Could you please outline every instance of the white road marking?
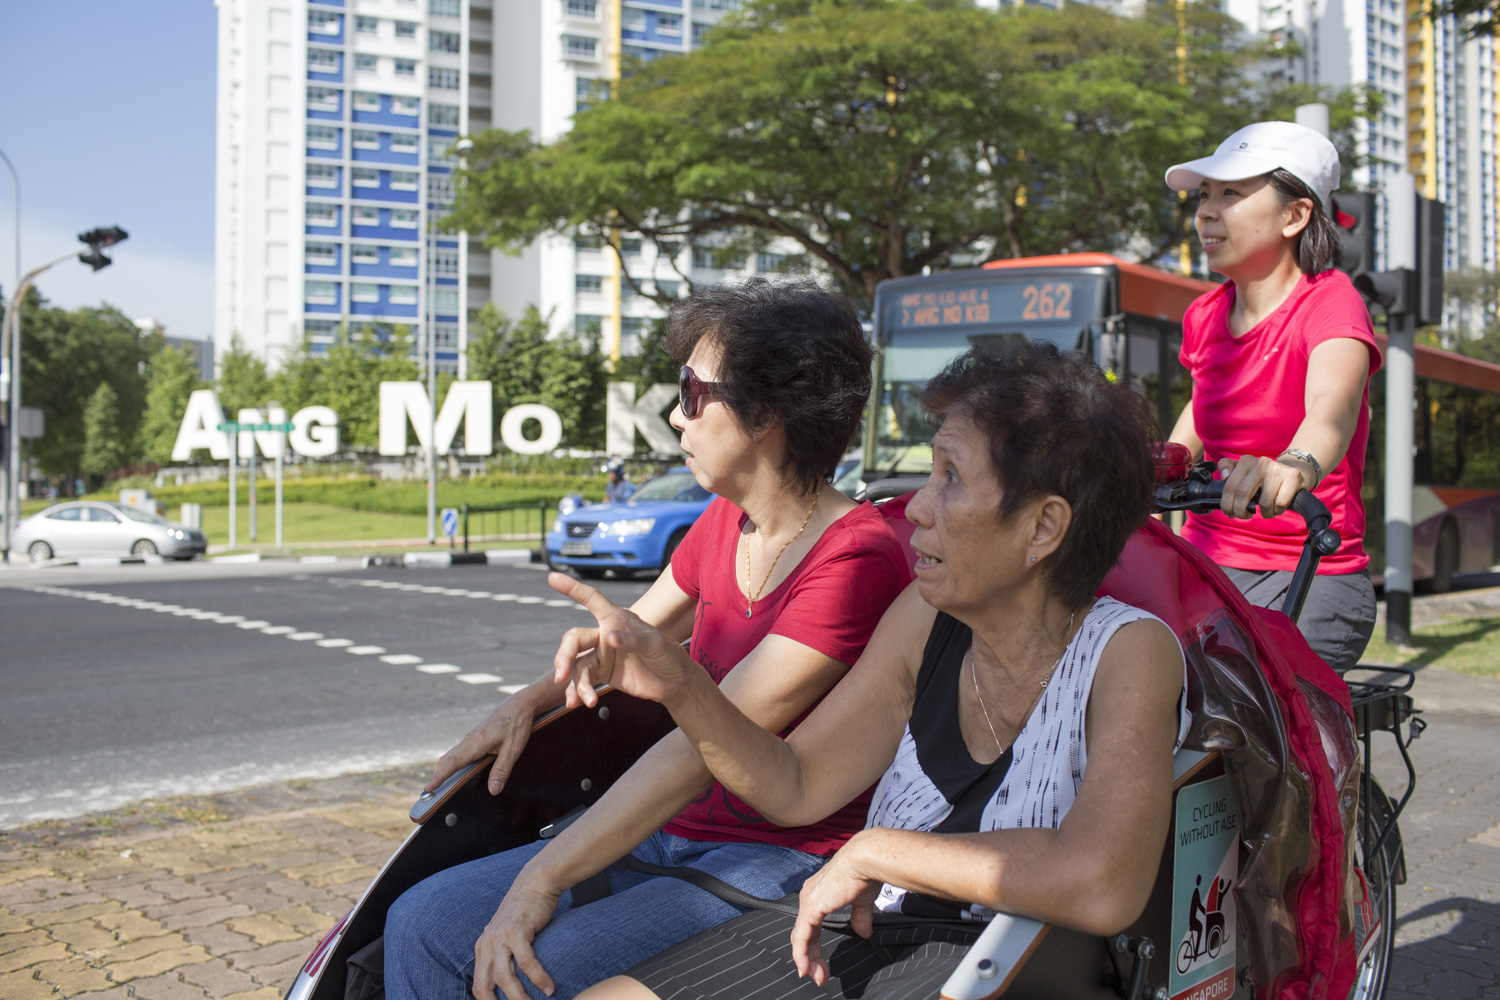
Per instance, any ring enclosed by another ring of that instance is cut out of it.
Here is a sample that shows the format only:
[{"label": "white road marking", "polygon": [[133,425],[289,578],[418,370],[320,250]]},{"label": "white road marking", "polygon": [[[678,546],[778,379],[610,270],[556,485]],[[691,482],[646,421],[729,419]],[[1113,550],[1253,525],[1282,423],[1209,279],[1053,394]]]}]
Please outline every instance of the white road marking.
[{"label": "white road marking", "polygon": [[519,595],[507,593],[505,594],[496,594],[491,598],[496,601],[516,601]]},{"label": "white road marking", "polygon": [[261,629],[271,624],[270,622],[263,620],[251,620],[249,621],[242,621],[237,623],[236,627],[245,630]]},{"label": "white road marking", "polygon": [[393,665],[414,665],[422,662],[422,658],[411,654],[389,654],[380,657],[381,662]]},{"label": "white road marking", "polygon": [[440,674],[459,673],[462,669],[457,666],[449,664],[425,664],[417,667],[418,671],[428,674],[436,675]]},{"label": "white road marking", "polygon": [[468,597],[477,599],[490,598],[493,596],[491,592],[483,591],[469,591],[467,595]]},{"label": "white road marking", "polygon": [[547,607],[566,607],[583,608],[577,602],[569,599],[554,599],[543,602]]},{"label": "white road marking", "polygon": [[295,632],[287,635],[287,638],[296,641],[305,641],[319,639],[323,639],[323,633],[307,631]]},{"label": "white road marking", "polygon": [[283,626],[277,625],[263,628],[260,630],[263,634],[272,635],[289,635],[298,631],[290,626]]},{"label": "white road marking", "polygon": [[324,648],[339,648],[353,646],[354,644],[352,640],[341,638],[320,639],[315,644]]},{"label": "white road marking", "polygon": [[525,604],[541,604],[545,602],[545,598],[534,596],[523,596],[516,599],[516,603]]},{"label": "white road marking", "polygon": [[359,656],[365,656],[385,653],[385,647],[373,645],[359,645],[357,646],[349,646],[345,651],[351,654]]},{"label": "white road marking", "polygon": [[474,673],[462,673],[457,675],[455,679],[462,682],[473,685],[486,684],[499,684],[504,678],[494,674],[481,672]]},{"label": "white road marking", "polygon": [[245,620],[244,616],[236,615],[228,615],[220,614],[215,616],[214,620],[220,623],[237,623]]}]

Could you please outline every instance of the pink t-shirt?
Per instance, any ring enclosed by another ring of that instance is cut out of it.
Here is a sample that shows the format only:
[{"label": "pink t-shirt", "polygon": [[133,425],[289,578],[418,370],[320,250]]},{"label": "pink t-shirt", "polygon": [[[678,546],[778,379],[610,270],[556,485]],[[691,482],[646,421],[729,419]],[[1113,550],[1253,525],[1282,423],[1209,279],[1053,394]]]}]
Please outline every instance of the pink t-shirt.
[{"label": "pink t-shirt", "polygon": [[[1194,379],[1192,402],[1195,428],[1210,462],[1249,454],[1276,457],[1288,446],[1305,417],[1305,392],[1309,355],[1316,346],[1332,339],[1351,338],[1367,345],[1372,375],[1382,363],[1365,304],[1345,273],[1331,270],[1302,278],[1286,301],[1268,317],[1238,338],[1231,335],[1228,321],[1235,295],[1234,282],[1227,282],[1196,300],[1185,313],[1181,360]],[[1235,519],[1217,512],[1190,515],[1182,535],[1221,565],[1250,570],[1289,570],[1295,567],[1307,533],[1300,517]],[[1361,497],[1369,424],[1367,381],[1354,434],[1344,459],[1326,473],[1314,492],[1328,507],[1343,545],[1320,563],[1319,574],[1357,573],[1369,564],[1362,546],[1366,519]]]},{"label": "pink t-shirt", "polygon": [[[754,603],[753,615],[747,619],[740,541],[744,512],[725,499],[716,498],[674,552],[669,568],[678,587],[698,601],[689,653],[718,683],[769,634],[783,636],[851,666],[858,658],[886,609],[912,578],[899,542],[878,509],[863,503],[830,526],[785,581]],[[717,782],[664,827],[666,832],[697,840],[771,843],[819,855],[831,854],[864,825],[870,792],[820,822],[797,828],[782,828],[769,822]]]}]

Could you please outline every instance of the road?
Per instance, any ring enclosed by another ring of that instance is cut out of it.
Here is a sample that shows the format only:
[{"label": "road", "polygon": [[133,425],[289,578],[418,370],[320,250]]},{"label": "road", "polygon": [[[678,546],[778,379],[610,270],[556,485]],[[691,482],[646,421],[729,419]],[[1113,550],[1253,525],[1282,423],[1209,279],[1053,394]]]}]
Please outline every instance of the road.
[{"label": "road", "polygon": [[[348,561],[334,565],[264,564],[231,568],[202,563],[103,569],[7,570],[0,579],[0,828],[106,809],[147,798],[216,792],[274,781],[374,770],[435,759],[514,687],[533,681],[547,666],[564,629],[590,620],[587,614],[549,589],[542,568],[527,565],[365,570]],[[610,596],[627,604],[650,585],[646,580],[603,583]]]}]

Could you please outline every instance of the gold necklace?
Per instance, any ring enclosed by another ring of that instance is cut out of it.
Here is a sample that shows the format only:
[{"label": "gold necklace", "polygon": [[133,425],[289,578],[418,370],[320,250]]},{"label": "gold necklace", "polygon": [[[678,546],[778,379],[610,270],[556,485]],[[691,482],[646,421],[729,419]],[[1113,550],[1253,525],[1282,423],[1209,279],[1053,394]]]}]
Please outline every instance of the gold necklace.
[{"label": "gold necklace", "polygon": [[1044,694],[1072,639],[1073,627],[1076,616],[1076,611],[1070,614],[1069,637],[1062,651],[1045,678],[1040,681],[1039,689],[1022,718],[1021,725],[1011,743],[1001,746],[997,734],[982,698],[977,680],[977,662],[971,645],[966,655],[969,661],[971,676],[978,704],[994,741],[999,750],[999,756],[1003,756],[1024,729],[1025,725],[1040,699]]},{"label": "gold necklace", "polygon": [[795,535],[782,546],[763,578],[759,589],[752,593],[750,588],[752,584],[749,538],[749,533],[745,534],[745,548],[746,578],[745,589],[747,597],[746,619],[752,618],[753,603],[760,597],[781,556],[792,543],[796,541],[805,530],[816,507],[821,493],[821,484],[815,492],[814,499],[801,526]]}]

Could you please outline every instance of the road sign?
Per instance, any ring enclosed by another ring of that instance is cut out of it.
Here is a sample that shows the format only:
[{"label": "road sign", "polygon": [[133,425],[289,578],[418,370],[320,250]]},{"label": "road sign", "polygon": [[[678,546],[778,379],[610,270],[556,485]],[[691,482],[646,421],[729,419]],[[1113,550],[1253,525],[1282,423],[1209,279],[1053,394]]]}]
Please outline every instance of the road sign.
[{"label": "road sign", "polygon": [[226,421],[217,424],[217,430],[221,432],[277,432],[290,433],[295,428],[291,422],[277,423],[270,423],[266,422],[258,423]]},{"label": "road sign", "polygon": [[444,534],[451,537],[455,535],[458,529],[459,523],[459,510],[452,508],[444,508],[441,512],[441,522],[442,530]]}]

